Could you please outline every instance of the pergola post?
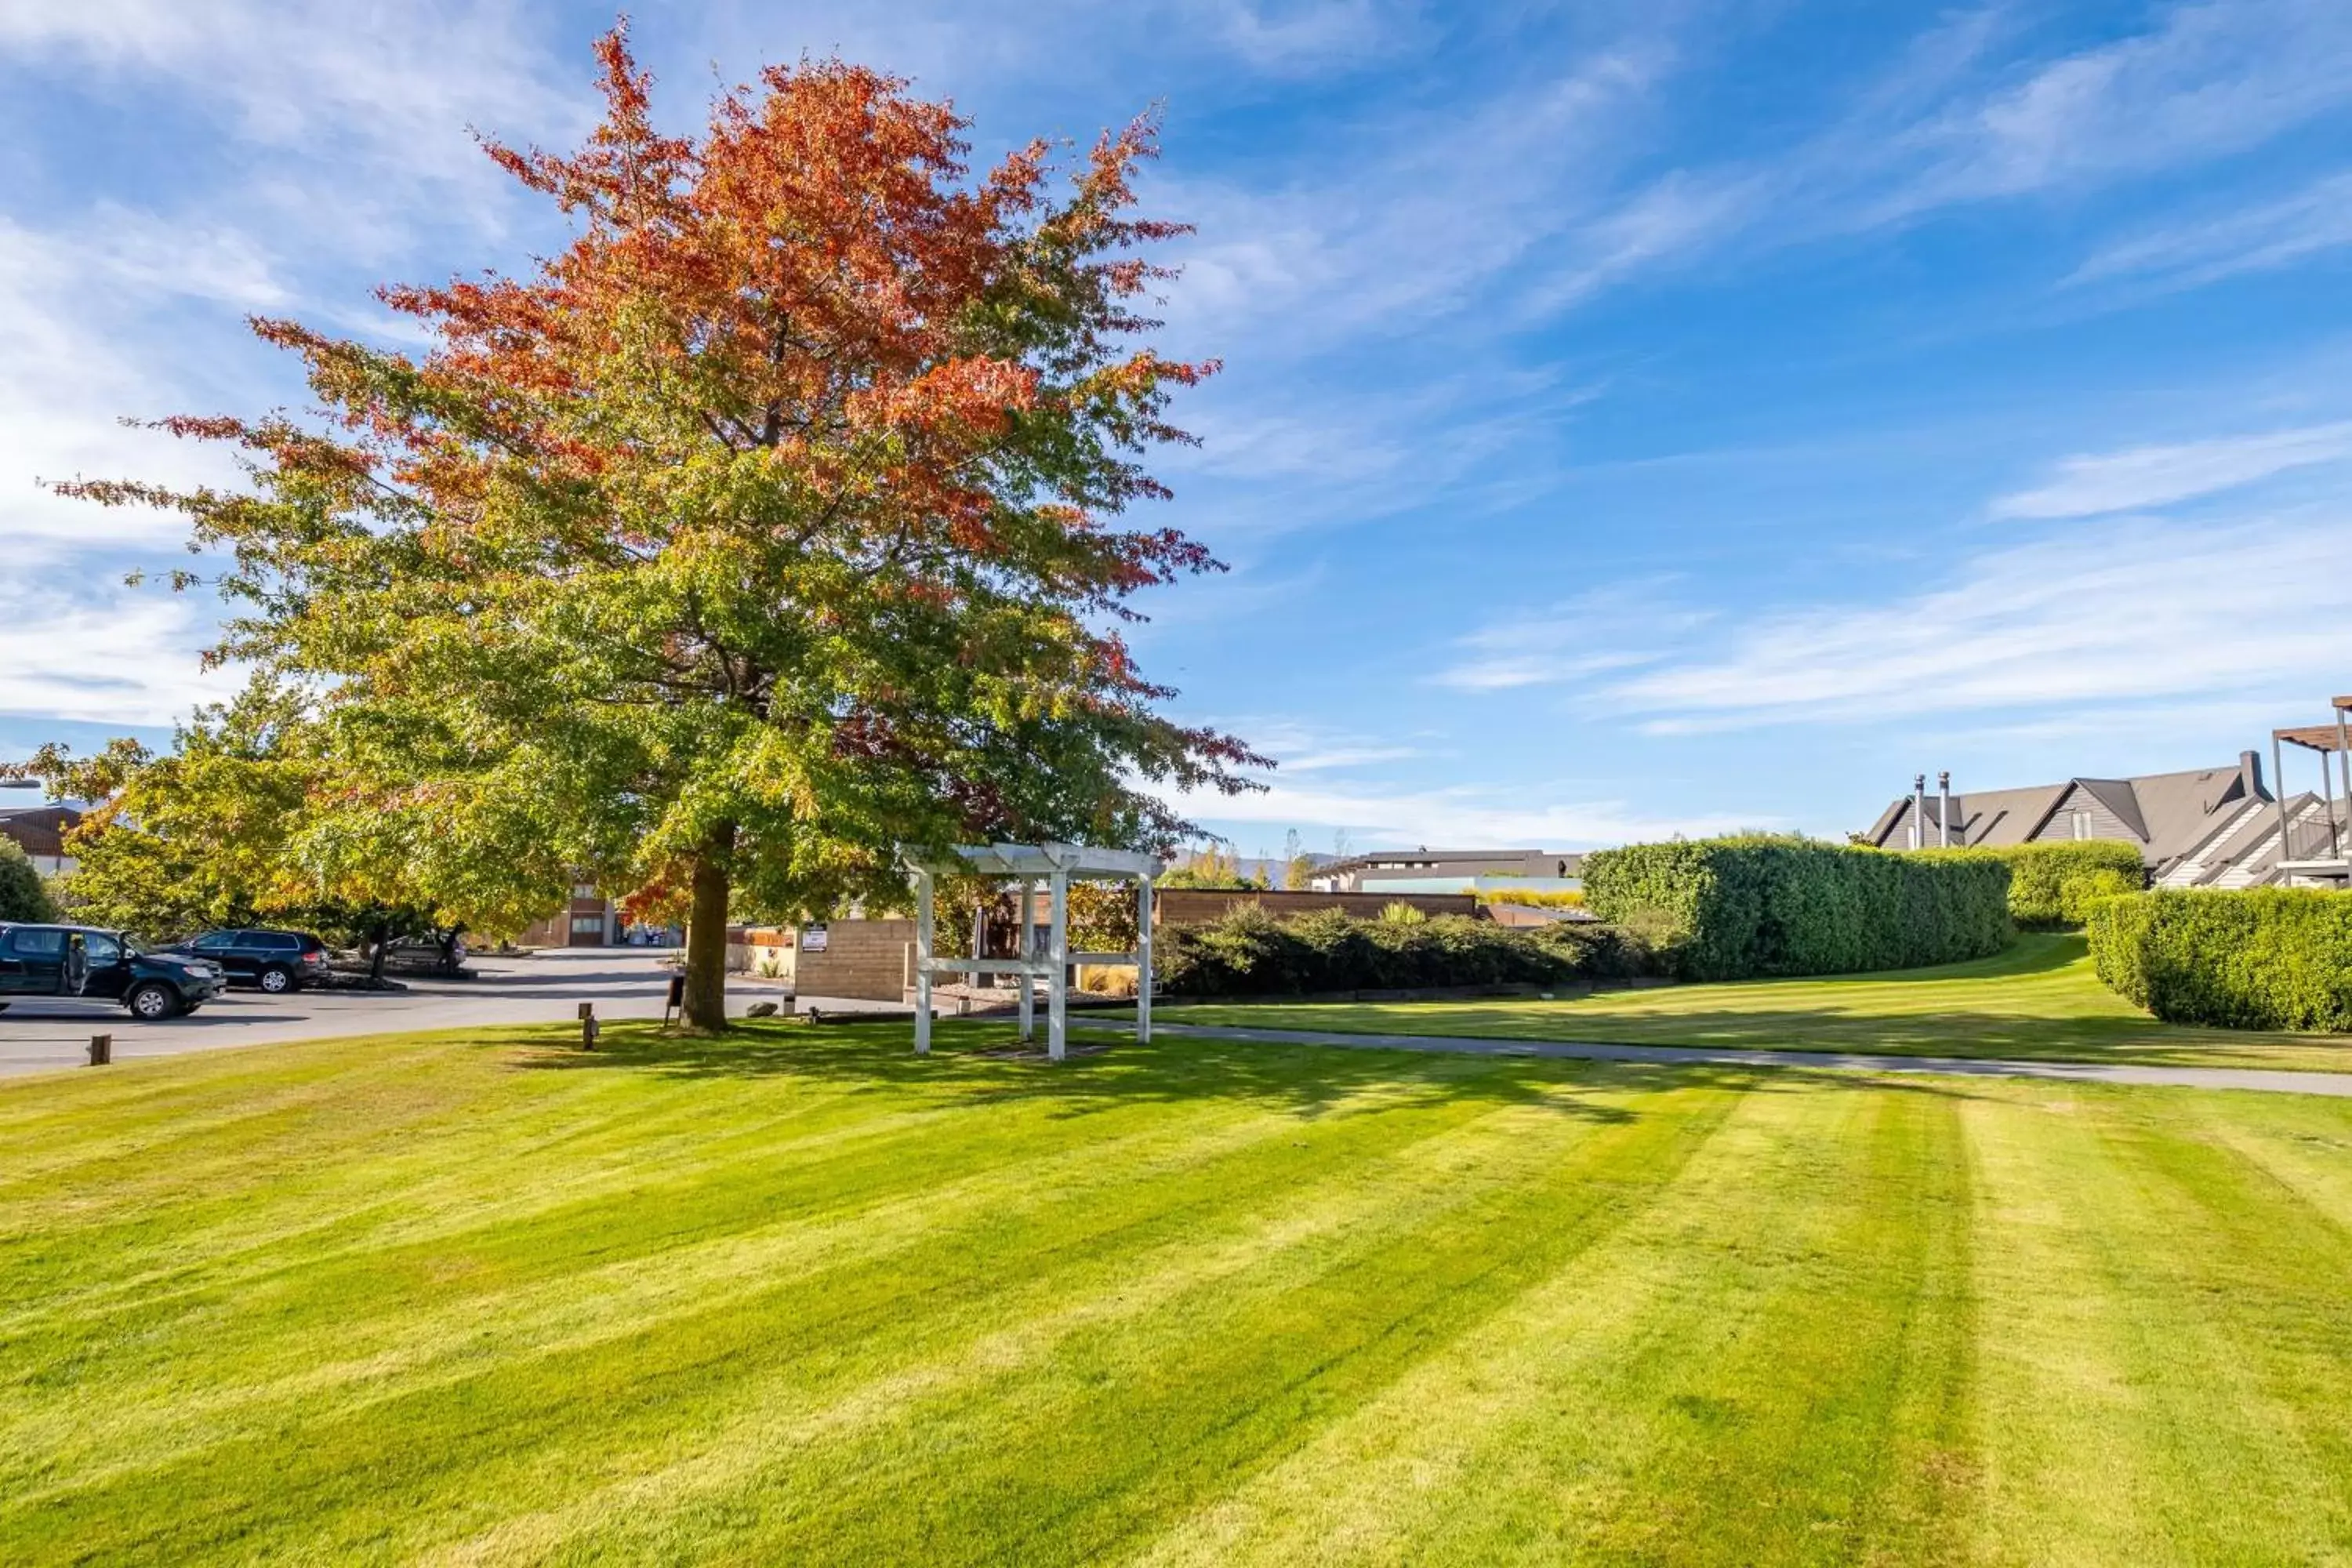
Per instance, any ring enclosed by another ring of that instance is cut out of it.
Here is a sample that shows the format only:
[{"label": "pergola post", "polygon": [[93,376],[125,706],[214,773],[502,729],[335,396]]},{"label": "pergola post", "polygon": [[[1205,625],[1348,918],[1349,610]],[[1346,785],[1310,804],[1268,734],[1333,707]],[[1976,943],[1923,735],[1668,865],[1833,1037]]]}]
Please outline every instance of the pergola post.
[{"label": "pergola post", "polygon": [[[2340,700],[2335,704],[2335,717],[2336,729],[2338,770],[2342,776],[2347,819],[2352,819],[2352,735],[2347,735],[2346,710]],[[2335,852],[2340,858],[2345,853],[2344,838],[2340,830],[2336,837]],[[2327,775],[2326,760],[2323,755],[2322,765],[2323,779]],[[2336,820],[2331,805],[2331,825]]]},{"label": "pergola post", "polygon": [[2288,835],[2289,825],[2286,803],[2287,788],[2284,776],[2282,739],[2278,731],[2274,731],[2273,742],[2273,788],[2280,841],[2279,858],[2282,864],[2293,858]]},{"label": "pergola post", "polygon": [[917,949],[914,1042],[917,1055],[929,1054],[931,1029],[932,963],[934,953],[934,876],[928,868],[918,868],[915,872],[916,890],[916,945]]},{"label": "pergola post", "polygon": [[1139,932],[1137,947],[1138,958],[1137,1037],[1139,1043],[1149,1044],[1151,1031],[1153,885],[1150,876],[1139,876],[1138,880],[1138,905]]},{"label": "pergola post", "polygon": [[1057,1062],[1065,1058],[1066,1041],[1066,1006],[1068,974],[1067,910],[1068,875],[1066,868],[1057,865],[1049,878],[1048,979],[1048,1058]]},{"label": "pergola post", "polygon": [[1034,1037],[1034,978],[1027,967],[1034,963],[1036,955],[1034,938],[1033,894],[1034,883],[1024,877],[1017,885],[1019,932],[1017,954],[1024,966],[1017,977],[1019,1037],[1024,1044]]}]

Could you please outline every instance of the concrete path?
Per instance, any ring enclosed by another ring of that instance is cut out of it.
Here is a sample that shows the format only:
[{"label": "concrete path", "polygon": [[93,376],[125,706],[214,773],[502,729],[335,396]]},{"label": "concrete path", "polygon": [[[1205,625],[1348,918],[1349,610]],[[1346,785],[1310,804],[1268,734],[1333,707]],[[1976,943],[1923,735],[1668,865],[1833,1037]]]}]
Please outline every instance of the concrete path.
[{"label": "concrete path", "polygon": [[[87,1064],[87,1043],[93,1033],[110,1032],[116,1062],[205,1050],[340,1037],[466,1026],[559,1022],[574,1018],[579,1001],[594,1002],[599,1017],[618,1020],[659,1018],[666,998],[668,949],[583,948],[556,950],[509,958],[468,958],[478,978],[462,982],[401,976],[406,989],[399,992],[306,991],[273,998],[253,990],[231,990],[191,1016],[142,1026],[114,1004],[57,998],[13,998],[0,1019],[0,1078]],[[736,1015],[754,1001],[781,999],[781,985],[730,976],[730,1012]],[[810,998],[828,1010],[854,1010],[880,1005]]]},{"label": "concrete path", "polygon": [[[1664,1066],[1720,1065],[2032,1079],[2248,1090],[2352,1097],[2352,1073],[1849,1054],[1798,1050],[1729,1049],[1454,1037],[1311,1031],[1192,1025],[1155,1021],[1153,1033],[1210,1039],[1476,1055],[1627,1062]],[[1131,1025],[1073,1018],[1072,1028],[1131,1028]]]}]

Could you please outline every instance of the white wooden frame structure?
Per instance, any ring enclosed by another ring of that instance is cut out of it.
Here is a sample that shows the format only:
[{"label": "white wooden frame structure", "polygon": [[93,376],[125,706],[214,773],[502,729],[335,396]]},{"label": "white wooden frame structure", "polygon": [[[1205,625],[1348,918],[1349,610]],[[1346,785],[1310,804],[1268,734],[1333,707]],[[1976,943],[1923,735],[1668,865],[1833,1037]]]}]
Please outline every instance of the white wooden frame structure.
[{"label": "white wooden frame structure", "polygon": [[[1066,1006],[1069,968],[1073,963],[1133,964],[1138,972],[1136,1037],[1142,1043],[1150,1038],[1152,904],[1152,880],[1162,868],[1159,858],[1147,854],[1072,844],[958,846],[951,859],[927,860],[909,855],[903,858],[913,878],[916,900],[915,1050],[928,1054],[932,1020],[931,994],[935,975],[1012,974],[1018,976],[1020,1037],[1024,1041],[1034,1037],[1034,981],[1047,981],[1047,1044],[1050,1059],[1064,1060],[1066,1047]],[[1014,882],[1020,915],[1021,952],[1013,958],[941,959],[934,954],[936,879],[942,874],[975,875]],[[1130,880],[1137,884],[1138,944],[1134,952],[1072,952],[1068,942],[1068,888],[1071,881]],[[1044,952],[1037,951],[1033,905],[1042,881],[1049,910]]]}]

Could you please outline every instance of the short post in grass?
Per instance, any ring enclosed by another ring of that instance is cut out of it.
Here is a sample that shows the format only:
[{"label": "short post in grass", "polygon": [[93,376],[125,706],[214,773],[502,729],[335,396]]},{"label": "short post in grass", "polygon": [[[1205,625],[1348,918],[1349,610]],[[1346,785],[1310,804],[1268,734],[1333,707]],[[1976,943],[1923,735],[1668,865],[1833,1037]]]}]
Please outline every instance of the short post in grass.
[{"label": "short post in grass", "polygon": [[91,1036],[89,1045],[89,1064],[94,1067],[109,1065],[111,1059],[112,1036],[109,1033],[101,1033]]},{"label": "short post in grass", "polygon": [[581,1041],[582,1048],[592,1051],[595,1049],[600,1026],[594,1015],[594,1005],[593,1002],[583,1002],[578,1005],[578,1016],[581,1026]]}]

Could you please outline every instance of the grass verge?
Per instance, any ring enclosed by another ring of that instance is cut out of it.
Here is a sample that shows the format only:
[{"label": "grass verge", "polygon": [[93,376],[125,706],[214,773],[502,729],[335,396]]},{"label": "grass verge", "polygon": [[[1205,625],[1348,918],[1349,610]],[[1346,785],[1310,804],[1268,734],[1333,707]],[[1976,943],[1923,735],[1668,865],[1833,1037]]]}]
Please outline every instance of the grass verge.
[{"label": "grass verge", "polygon": [[937,1055],[912,1058],[904,1029],[757,1028],[709,1043],[615,1024],[592,1056],[549,1030],[325,1041],[13,1082],[0,1106],[0,1562],[94,1562],[1485,1563],[1553,1557],[1719,1563],[2314,1561],[2352,1553],[2351,1104],[2314,1098],[1412,1056],[1164,1040],[1048,1067],[985,1054],[1003,1026],[943,1025]]},{"label": "grass verge", "polygon": [[1157,1015],[1171,1021],[1268,1027],[1767,1049],[1835,1050],[1901,1055],[2352,1071],[2352,1038],[2179,1026],[2160,1023],[2106,990],[2093,974],[2082,936],[2068,934],[2023,934],[2011,949],[1992,958],[1936,968],[1790,981],[1756,981],[1611,991],[1555,1001],[1508,999],[1457,1003],[1164,1005]]}]

